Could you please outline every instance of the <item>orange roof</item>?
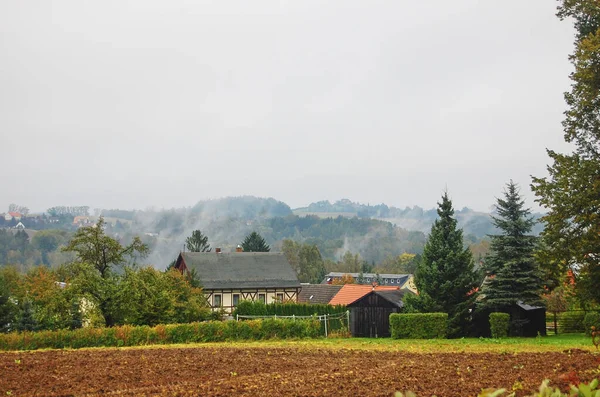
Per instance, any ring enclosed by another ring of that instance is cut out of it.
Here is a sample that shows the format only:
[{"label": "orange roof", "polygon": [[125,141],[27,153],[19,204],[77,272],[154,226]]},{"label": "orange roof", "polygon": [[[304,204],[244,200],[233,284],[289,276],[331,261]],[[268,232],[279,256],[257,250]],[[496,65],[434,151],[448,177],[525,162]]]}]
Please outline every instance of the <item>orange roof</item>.
[{"label": "orange roof", "polygon": [[[366,295],[374,289],[371,285],[345,284],[335,296],[331,300],[328,304],[335,305],[347,305],[352,303]],[[375,289],[376,291],[387,290],[399,290],[399,287],[393,286],[376,286]]]}]

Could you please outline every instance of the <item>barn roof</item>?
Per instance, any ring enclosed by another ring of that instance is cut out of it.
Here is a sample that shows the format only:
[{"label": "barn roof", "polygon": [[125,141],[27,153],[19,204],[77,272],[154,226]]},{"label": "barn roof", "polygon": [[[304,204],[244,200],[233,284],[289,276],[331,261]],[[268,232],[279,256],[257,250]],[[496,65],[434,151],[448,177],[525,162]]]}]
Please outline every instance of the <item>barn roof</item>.
[{"label": "barn roof", "polygon": [[176,264],[177,269],[195,270],[204,289],[255,288],[286,288],[301,287],[296,275],[283,253],[244,252],[220,253],[210,252],[206,253],[186,252],[180,254]]},{"label": "barn roof", "polygon": [[349,284],[345,284],[340,290],[332,299],[328,304],[335,305],[348,305],[356,301],[374,290],[376,291],[391,290],[397,290],[400,288],[396,286],[378,286],[374,287],[369,285]]},{"label": "barn roof", "polygon": [[335,295],[339,292],[343,285],[317,284],[311,284],[309,285],[303,285],[298,297],[298,302],[304,303],[323,304],[328,304]]},{"label": "barn roof", "polygon": [[378,295],[400,308],[403,307],[403,303],[402,299],[404,296],[405,292],[406,291],[402,290],[397,289],[399,290],[388,290],[374,291],[374,293]]}]

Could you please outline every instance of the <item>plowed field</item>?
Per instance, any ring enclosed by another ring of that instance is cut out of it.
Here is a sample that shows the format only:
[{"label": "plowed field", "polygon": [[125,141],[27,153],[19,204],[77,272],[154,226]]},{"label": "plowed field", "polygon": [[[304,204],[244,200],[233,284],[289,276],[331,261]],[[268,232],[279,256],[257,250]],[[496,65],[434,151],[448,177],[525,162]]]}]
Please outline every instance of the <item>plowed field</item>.
[{"label": "plowed field", "polygon": [[113,395],[224,396],[390,396],[397,390],[412,390],[422,395],[455,396],[474,396],[485,386],[516,388],[523,387],[524,391],[534,391],[545,377],[565,389],[568,382],[577,379],[588,381],[599,375],[599,356],[583,351],[564,352],[504,354],[498,353],[421,353],[315,348],[195,347],[190,348],[114,349],[67,350],[14,353],[0,353],[0,395],[27,396]]}]

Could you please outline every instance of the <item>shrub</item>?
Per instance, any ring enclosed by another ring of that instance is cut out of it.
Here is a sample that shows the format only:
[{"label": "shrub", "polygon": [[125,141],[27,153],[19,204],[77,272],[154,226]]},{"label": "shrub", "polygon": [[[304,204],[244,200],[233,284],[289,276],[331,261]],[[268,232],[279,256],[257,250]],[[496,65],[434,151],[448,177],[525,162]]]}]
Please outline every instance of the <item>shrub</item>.
[{"label": "shrub", "polygon": [[565,312],[560,314],[558,319],[559,323],[559,333],[581,333],[585,332],[585,328],[584,323],[585,312],[581,311],[574,311],[570,312]]},{"label": "shrub", "polygon": [[58,348],[109,347],[136,346],[150,344],[188,343],[199,342],[217,342],[231,340],[253,340],[277,338],[283,339],[290,338],[315,338],[321,335],[320,322],[315,320],[265,319],[267,320],[233,321],[213,321],[196,323],[160,325],[152,328],[148,326],[127,326],[108,328],[84,328],[73,330],[46,331],[0,334],[0,350],[32,350],[44,348]]},{"label": "shrub", "polygon": [[[557,388],[553,388],[549,386],[549,380],[543,381],[539,389],[539,391],[532,394],[528,394],[527,397],[558,397],[581,396],[596,396],[600,395],[600,391],[598,388],[599,383],[598,379],[594,379],[589,384],[581,383],[579,386],[571,385],[569,394],[565,393]],[[507,389],[495,389],[491,388],[489,389],[485,389],[477,396],[482,397],[501,397],[505,396],[509,397],[515,395],[515,392],[507,394]],[[404,394],[400,392],[396,392],[393,397],[417,397],[417,395],[411,392]],[[424,395],[429,395],[432,393],[426,394]]]},{"label": "shrub", "polygon": [[595,325],[596,329],[600,329],[600,313],[596,312],[590,312],[585,315],[583,322],[585,331],[585,332],[587,336],[591,336],[591,327]]},{"label": "shrub", "polygon": [[506,313],[494,312],[489,315],[491,334],[493,338],[503,338],[508,336],[509,327],[510,323],[510,315]]},{"label": "shrub", "polygon": [[447,330],[447,321],[448,317],[447,313],[412,313],[404,314],[392,313],[390,316],[390,328],[392,338],[399,339],[422,339],[445,338]]}]

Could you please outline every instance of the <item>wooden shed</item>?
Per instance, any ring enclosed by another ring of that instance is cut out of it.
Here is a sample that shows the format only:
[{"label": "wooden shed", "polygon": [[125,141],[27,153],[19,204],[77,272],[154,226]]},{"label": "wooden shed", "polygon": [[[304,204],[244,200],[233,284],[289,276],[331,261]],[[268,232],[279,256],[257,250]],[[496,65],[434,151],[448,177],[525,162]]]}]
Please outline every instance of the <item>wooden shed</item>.
[{"label": "wooden shed", "polygon": [[350,312],[350,330],[353,337],[390,337],[390,332],[389,317],[391,313],[399,313],[403,305],[402,300],[404,294],[403,290],[396,289],[394,290],[374,290],[355,301],[347,305]]}]

